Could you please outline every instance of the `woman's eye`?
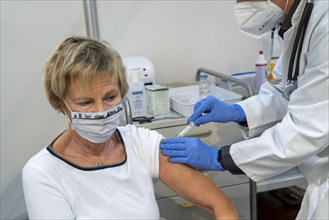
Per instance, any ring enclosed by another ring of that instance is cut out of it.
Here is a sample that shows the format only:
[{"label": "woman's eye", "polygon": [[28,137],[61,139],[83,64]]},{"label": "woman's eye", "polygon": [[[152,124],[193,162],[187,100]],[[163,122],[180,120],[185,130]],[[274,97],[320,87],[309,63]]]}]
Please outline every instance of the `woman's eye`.
[{"label": "woman's eye", "polygon": [[109,97],[105,97],[104,100],[107,101],[113,101],[114,100],[116,96],[107,96]]},{"label": "woman's eye", "polygon": [[87,106],[91,104],[91,102],[89,101],[81,101],[83,102],[79,102],[78,105],[81,106]]}]

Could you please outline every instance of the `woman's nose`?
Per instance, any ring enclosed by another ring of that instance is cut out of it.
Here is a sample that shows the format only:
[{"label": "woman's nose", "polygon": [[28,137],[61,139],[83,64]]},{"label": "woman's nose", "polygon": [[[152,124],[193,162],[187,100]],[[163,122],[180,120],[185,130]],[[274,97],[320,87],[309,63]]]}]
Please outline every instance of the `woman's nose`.
[{"label": "woman's nose", "polygon": [[100,103],[96,103],[94,111],[97,112],[102,112],[106,110],[106,105],[102,102],[98,102]]}]

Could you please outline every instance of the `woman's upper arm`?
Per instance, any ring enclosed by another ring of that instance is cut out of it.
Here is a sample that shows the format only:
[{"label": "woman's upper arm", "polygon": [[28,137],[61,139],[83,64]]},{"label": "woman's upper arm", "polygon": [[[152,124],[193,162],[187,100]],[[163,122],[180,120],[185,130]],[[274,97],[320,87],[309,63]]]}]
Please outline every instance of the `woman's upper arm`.
[{"label": "woman's upper arm", "polygon": [[206,209],[209,210],[218,217],[224,218],[230,217],[230,219],[234,218],[238,218],[237,212],[231,202],[217,186],[213,183],[204,175],[200,172],[188,166],[180,164],[170,163],[167,156],[165,156],[160,153],[160,179],[168,186],[181,196],[193,203]]}]

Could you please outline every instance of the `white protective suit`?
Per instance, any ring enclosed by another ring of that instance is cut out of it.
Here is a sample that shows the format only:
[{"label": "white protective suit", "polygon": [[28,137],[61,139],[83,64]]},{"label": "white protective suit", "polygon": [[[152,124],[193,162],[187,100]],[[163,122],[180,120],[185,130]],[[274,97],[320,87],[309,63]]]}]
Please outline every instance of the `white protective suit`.
[{"label": "white protective suit", "polygon": [[[296,166],[307,180],[308,184],[297,219],[329,219],[328,210],[329,167],[328,162],[328,120],[328,110],[329,106],[328,99],[329,88],[328,79],[329,27],[328,20],[329,0],[316,0],[314,6],[303,43],[300,61],[300,71],[298,81],[298,88],[290,95],[290,102],[283,98],[281,93],[268,83],[263,83],[259,94],[239,103],[245,112],[249,127],[241,128],[248,140],[231,145],[230,154],[236,165],[252,179],[257,182],[284,172]],[[286,81],[290,57],[298,26],[306,1],[302,0],[292,18],[292,26],[284,35],[282,54],[276,66],[276,71],[282,74],[284,83]]]}]

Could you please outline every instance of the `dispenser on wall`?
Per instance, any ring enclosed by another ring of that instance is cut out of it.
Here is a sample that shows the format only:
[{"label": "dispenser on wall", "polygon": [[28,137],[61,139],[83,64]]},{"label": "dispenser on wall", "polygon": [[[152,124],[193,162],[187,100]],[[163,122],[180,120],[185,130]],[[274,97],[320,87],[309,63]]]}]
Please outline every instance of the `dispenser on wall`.
[{"label": "dispenser on wall", "polygon": [[148,58],[141,56],[134,56],[130,57],[123,57],[123,63],[126,69],[128,82],[131,82],[133,77],[132,78],[132,74],[138,74],[139,78],[144,84],[145,85],[151,85],[155,84],[155,78],[154,67],[152,63]]}]

